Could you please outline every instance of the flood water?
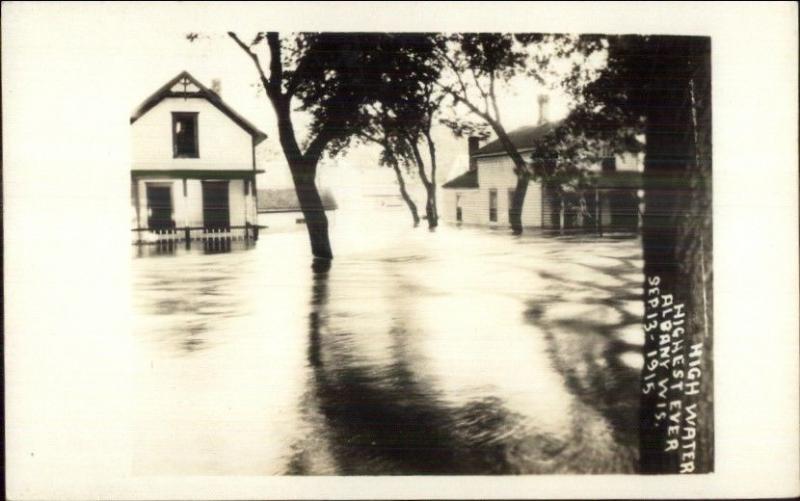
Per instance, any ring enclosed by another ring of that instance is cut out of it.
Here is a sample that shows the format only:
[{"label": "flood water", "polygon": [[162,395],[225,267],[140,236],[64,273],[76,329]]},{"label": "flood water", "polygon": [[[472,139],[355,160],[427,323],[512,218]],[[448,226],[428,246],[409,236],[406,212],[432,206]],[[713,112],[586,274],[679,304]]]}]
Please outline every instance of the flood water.
[{"label": "flood water", "polygon": [[504,231],[443,227],[432,233],[425,228],[411,229],[403,218],[386,225],[355,218],[347,226],[338,213],[331,232],[336,257],[329,268],[312,265],[303,225],[273,224],[254,246],[234,242],[230,247],[133,250],[132,262],[136,370],[133,441],[133,471],[141,475],[271,475],[280,474],[341,475],[606,473],[634,473],[637,459],[638,382],[643,334],[640,330],[642,269],[640,239],[530,234],[515,239]]}]

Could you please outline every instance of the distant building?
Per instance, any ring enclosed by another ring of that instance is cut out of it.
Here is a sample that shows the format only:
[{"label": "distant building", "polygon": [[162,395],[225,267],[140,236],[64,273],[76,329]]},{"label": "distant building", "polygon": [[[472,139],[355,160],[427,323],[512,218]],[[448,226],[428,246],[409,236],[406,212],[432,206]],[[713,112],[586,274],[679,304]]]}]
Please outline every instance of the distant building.
[{"label": "distant building", "polygon": [[[562,198],[554,188],[537,181],[529,181],[521,217],[523,227],[558,229],[589,227],[610,231],[635,231],[639,224],[639,197],[637,193],[641,185],[641,160],[637,154],[627,153],[609,158],[591,168],[595,173],[593,186],[582,202],[577,194],[567,194]],[[501,228],[509,226],[511,202],[517,182],[513,162],[498,139],[480,147],[477,138],[469,138],[469,170],[443,184],[443,202],[440,207],[443,220],[450,223]],[[510,132],[509,137],[524,159],[530,160],[538,142],[554,129],[558,124],[546,121],[546,99],[540,102],[540,117],[537,125],[522,127]]]},{"label": "distant building", "polygon": [[[295,188],[284,188],[282,189],[262,189],[258,190],[258,196],[257,209],[258,213],[271,213],[298,212],[302,211],[296,192]],[[324,211],[337,210],[337,205],[332,193],[327,190],[322,190],[320,194]]]},{"label": "distant building", "polygon": [[220,97],[220,81],[213,82],[214,90],[209,89],[185,71],[169,81],[143,102],[130,117],[132,137],[131,194],[133,213],[134,241],[139,243],[163,240],[189,240],[213,237],[257,238],[256,175],[255,146],[267,138],[265,134],[227,105]]}]

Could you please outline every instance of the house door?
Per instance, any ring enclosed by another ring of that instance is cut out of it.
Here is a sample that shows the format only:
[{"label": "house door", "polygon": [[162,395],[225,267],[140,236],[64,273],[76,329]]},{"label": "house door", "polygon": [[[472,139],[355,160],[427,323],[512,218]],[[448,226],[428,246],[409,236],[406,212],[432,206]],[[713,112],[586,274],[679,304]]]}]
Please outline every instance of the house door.
[{"label": "house door", "polygon": [[146,193],[148,213],[148,228],[159,230],[174,228],[175,224],[173,220],[173,210],[171,188],[171,184],[156,184],[146,183]]},{"label": "house door", "polygon": [[204,227],[208,229],[228,229],[230,225],[229,194],[228,181],[205,181],[202,183],[203,215]]}]

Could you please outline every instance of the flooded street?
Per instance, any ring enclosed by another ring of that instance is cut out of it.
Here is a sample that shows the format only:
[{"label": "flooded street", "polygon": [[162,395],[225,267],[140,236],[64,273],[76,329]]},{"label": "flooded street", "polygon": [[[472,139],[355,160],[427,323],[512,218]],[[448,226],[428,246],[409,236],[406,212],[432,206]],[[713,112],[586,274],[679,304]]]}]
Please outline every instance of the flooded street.
[{"label": "flooded street", "polygon": [[299,474],[319,475],[609,473],[633,473],[637,458],[638,382],[643,334],[640,329],[642,268],[640,240],[632,238],[558,237],[530,234],[514,239],[504,231],[443,227],[432,233],[422,227],[412,230],[404,219],[385,225],[351,218],[347,227],[342,214],[333,215],[331,235],[336,257],[329,268],[311,265],[303,226],[270,225],[255,246],[235,242],[228,248],[133,249],[135,395],[132,438],[134,475],[250,475]]}]

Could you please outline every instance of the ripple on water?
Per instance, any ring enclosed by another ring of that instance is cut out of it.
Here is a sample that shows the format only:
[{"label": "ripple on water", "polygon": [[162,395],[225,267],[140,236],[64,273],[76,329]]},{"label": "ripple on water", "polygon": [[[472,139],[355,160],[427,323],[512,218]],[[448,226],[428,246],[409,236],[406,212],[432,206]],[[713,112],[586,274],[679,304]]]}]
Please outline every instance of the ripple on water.
[{"label": "ripple on water", "polygon": [[549,305],[545,309],[545,318],[552,322],[574,322],[587,323],[608,326],[619,324],[623,318],[622,314],[615,308],[603,305],[573,303],[563,302]]},{"label": "ripple on water", "polygon": [[627,351],[618,356],[620,361],[626,366],[636,370],[641,370],[643,366],[644,362],[644,358],[641,352],[635,351]]},{"label": "ripple on water", "polygon": [[623,342],[635,346],[642,346],[644,342],[644,333],[641,324],[637,322],[629,324],[614,331],[613,336]]}]

